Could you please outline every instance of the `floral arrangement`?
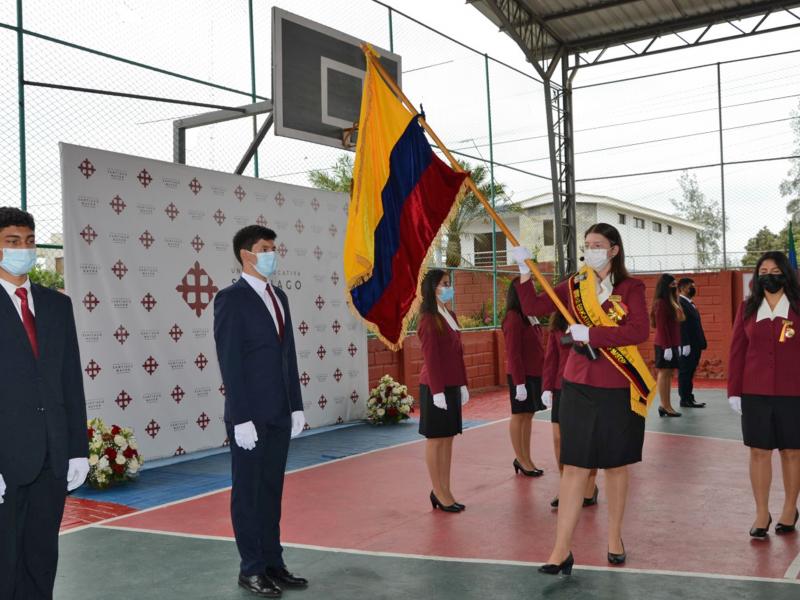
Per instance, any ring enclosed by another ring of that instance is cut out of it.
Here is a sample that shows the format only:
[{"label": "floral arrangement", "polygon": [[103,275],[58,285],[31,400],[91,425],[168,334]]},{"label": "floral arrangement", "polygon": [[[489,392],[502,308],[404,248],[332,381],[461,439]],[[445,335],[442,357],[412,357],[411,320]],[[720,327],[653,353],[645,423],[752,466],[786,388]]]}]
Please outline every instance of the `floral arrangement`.
[{"label": "floral arrangement", "polygon": [[380,380],[378,386],[371,391],[367,404],[367,418],[370,423],[377,425],[398,423],[409,418],[410,414],[414,412],[414,398],[408,394],[408,390],[405,385],[401,385],[388,375],[384,375]]},{"label": "floral arrangement", "polygon": [[106,488],[113,484],[131,480],[136,476],[144,461],[138,451],[136,441],[132,429],[121,427],[117,425],[107,426],[100,418],[95,418],[88,421],[89,462],[90,470],[87,480],[91,486],[100,489]]}]

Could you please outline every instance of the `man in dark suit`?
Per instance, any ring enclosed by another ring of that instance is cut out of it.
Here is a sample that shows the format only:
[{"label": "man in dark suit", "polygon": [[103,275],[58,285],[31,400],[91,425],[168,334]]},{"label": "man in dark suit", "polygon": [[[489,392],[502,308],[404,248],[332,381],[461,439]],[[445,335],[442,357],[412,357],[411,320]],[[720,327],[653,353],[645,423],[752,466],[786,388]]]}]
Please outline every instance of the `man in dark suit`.
[{"label": "man in dark suit", "polygon": [[678,281],[679,302],[686,318],[681,324],[681,338],[682,350],[679,354],[679,372],[678,376],[680,407],[703,408],[706,404],[696,402],[693,393],[693,378],[700,361],[701,352],[707,348],[707,344],[702,325],[700,314],[693,300],[697,290],[694,280],[685,276]]},{"label": "man in dark suit", "polygon": [[82,485],[89,471],[85,400],[76,330],[70,299],[66,295],[31,283],[27,275],[36,262],[35,227],[32,215],[16,208],[0,207],[0,363],[0,600],[35,600],[52,598],[58,558],[58,535],[67,492]]},{"label": "man in dark suit", "polygon": [[234,253],[242,268],[242,278],[216,295],[214,302],[214,330],[218,359],[225,388],[225,421],[232,454],[232,485],[231,514],[235,536],[241,560],[238,585],[262,597],[277,597],[281,595],[281,586],[300,588],[308,586],[307,580],[289,573],[283,561],[279,527],[284,476],[290,438],[300,434],[305,424],[292,324],[287,296],[282,290],[272,286],[269,280],[276,266],[275,231],[254,224],[237,232],[233,240]]}]

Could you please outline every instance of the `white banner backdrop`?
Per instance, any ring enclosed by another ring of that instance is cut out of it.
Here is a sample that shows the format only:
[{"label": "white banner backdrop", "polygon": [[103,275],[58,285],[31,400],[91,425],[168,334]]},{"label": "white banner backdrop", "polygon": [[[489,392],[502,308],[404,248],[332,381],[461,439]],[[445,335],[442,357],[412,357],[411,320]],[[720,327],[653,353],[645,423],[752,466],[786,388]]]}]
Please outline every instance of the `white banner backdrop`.
[{"label": "white banner backdrop", "polygon": [[232,251],[232,237],[238,229],[257,222],[277,232],[278,267],[271,281],[287,293],[291,308],[305,413],[311,428],[364,417],[368,386],[366,330],[351,315],[343,298],[342,251],[347,214],[346,195],[245,177],[61,143],[61,155],[66,289],[73,300],[84,372],[88,416],[134,428],[145,458],[165,457],[228,444],[223,423],[224,390],[217,362],[213,336],[213,298],[216,292],[238,279],[241,271]]}]

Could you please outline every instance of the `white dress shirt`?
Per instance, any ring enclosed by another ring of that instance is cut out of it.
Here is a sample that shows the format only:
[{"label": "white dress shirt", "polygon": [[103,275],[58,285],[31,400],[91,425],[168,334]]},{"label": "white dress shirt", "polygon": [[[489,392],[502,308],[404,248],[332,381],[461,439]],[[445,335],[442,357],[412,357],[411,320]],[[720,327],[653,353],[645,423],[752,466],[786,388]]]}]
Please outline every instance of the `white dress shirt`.
[{"label": "white dress shirt", "polygon": [[682,294],[679,294],[679,298],[682,298],[689,302],[689,303],[693,305],[694,303],[692,299]]},{"label": "white dress shirt", "polygon": [[31,292],[31,286],[30,281],[27,277],[22,286],[17,286],[0,277],[0,283],[11,299],[13,304],[16,309],[21,321],[22,319],[21,299],[16,294],[16,290],[20,287],[25,288],[27,291],[28,306],[32,314],[35,316],[35,311],[33,298]]},{"label": "white dress shirt", "polygon": [[[267,291],[267,287],[270,283],[248,274],[242,272],[242,276],[245,280],[258,294],[266,306],[275,325],[276,331],[280,331],[274,308],[273,302],[269,297]],[[276,301],[285,325],[286,321],[284,311],[280,300],[275,292],[274,287],[272,287],[272,291],[275,296]]]},{"label": "white dress shirt", "polygon": [[784,292],[776,305],[773,311],[770,307],[766,298],[763,299],[757,312],[756,322],[766,319],[774,320],[776,318],[787,319],[790,306],[788,299]]},{"label": "white dress shirt", "polygon": [[457,323],[453,318],[449,311],[441,304],[437,303],[438,310],[439,312],[451,328],[455,331],[459,331],[459,327]]},{"label": "white dress shirt", "polygon": [[600,305],[606,302],[613,293],[613,277],[610,273],[608,276],[598,282],[598,298]]}]

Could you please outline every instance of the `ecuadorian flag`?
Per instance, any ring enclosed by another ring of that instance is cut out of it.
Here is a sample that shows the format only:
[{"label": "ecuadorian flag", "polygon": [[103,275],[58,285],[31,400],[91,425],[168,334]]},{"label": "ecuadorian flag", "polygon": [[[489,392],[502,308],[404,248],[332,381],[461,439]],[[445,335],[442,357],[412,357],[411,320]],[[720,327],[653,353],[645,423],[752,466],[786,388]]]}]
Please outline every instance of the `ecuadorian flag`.
[{"label": "ecuadorian flag", "polygon": [[353,187],[344,246],[344,270],[350,305],[388,347],[399,350],[418,292],[422,267],[434,239],[456,204],[467,174],[456,172],[434,154],[415,115],[406,108],[388,86],[368,56],[360,114],[353,179]]}]

